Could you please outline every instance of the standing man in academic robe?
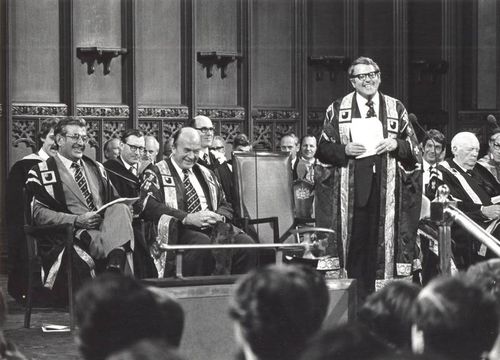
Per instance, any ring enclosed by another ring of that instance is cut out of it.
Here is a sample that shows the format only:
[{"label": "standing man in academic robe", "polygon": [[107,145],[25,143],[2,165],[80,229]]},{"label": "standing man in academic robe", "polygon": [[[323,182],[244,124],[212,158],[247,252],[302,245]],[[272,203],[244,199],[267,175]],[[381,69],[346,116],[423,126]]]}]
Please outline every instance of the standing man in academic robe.
[{"label": "standing man in academic robe", "polygon": [[[210,244],[211,240],[212,226],[217,222],[231,222],[233,218],[233,212],[231,206],[225,199],[225,195],[214,173],[205,167],[197,164],[201,146],[200,131],[186,126],[173,134],[173,145],[171,158],[161,161],[145,170],[141,186],[141,203],[144,207],[142,215],[147,220],[153,221],[157,226],[158,235],[157,242],[151,248],[160,277],[172,276],[172,268],[167,260],[165,252],[158,249],[161,244],[181,244],[185,245]],[[183,257],[184,276],[209,275],[213,272],[215,264],[211,250],[188,250]],[[236,248],[232,253],[232,273],[245,273],[256,265],[255,252]],[[240,229],[233,227],[234,232],[234,243],[253,243],[252,239]]]},{"label": "standing man in academic robe", "polygon": [[[140,130],[134,129],[128,129],[123,134],[119,145],[120,153],[118,159],[110,159],[103,164],[107,171],[110,180],[117,191],[119,196],[129,198],[138,197],[140,189],[139,175],[140,171],[141,160],[145,152],[145,136]],[[134,275],[138,278],[156,277],[157,275],[152,259],[149,254],[149,247],[148,242],[154,234],[150,234],[148,224],[143,224],[139,218],[140,208],[140,203],[134,204],[134,211],[135,215],[133,221],[134,236],[136,245],[134,253]]]},{"label": "standing man in academic robe", "polygon": [[[371,58],[361,57],[353,62],[348,71],[351,83],[355,91],[335,101],[328,107],[316,157],[322,162],[334,166],[336,172],[333,178],[333,208],[331,225],[336,226],[337,242],[337,251],[349,277],[359,280],[359,294],[361,299],[388,280],[399,277],[409,277],[412,272],[415,239],[421,200],[421,181],[412,181],[411,177],[421,177],[421,172],[417,170],[417,164],[421,161],[416,137],[409,121],[405,107],[399,100],[382,94],[378,90],[381,80],[380,67]],[[353,141],[352,130],[353,119],[381,128],[382,136],[372,149],[368,149],[365,144]]]},{"label": "standing man in academic robe", "polygon": [[[75,282],[81,282],[95,273],[95,259],[104,262],[107,270],[115,272],[125,272],[127,256],[134,248],[134,240],[132,226],[132,213],[126,204],[115,204],[105,209],[104,213],[98,213],[97,209],[118,197],[110,181],[103,165],[85,156],[84,152],[89,139],[87,133],[85,120],[77,117],[61,119],[54,129],[55,140],[58,146],[58,153],[53,157],[36,165],[31,169],[26,183],[29,191],[33,194],[32,217],[34,225],[73,224],[75,229],[74,260],[75,271],[73,272]],[[50,249],[43,248],[42,261],[45,276],[44,283],[46,287],[52,288],[58,283],[65,283],[64,276],[57,276],[63,263],[64,244],[53,243]]]}]

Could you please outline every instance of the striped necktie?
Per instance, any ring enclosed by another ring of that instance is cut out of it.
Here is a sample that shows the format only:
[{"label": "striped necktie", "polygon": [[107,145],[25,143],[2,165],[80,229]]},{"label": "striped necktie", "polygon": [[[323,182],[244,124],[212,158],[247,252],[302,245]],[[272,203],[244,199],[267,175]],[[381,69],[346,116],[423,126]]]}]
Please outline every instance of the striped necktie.
[{"label": "striped necktie", "polygon": [[369,108],[367,113],[366,118],[376,117],[376,114],[373,106],[374,106],[373,100],[372,102],[371,100],[366,103],[366,104]]},{"label": "striped necktie", "polygon": [[79,187],[86,201],[88,208],[92,211],[96,211],[97,209],[93,201],[92,195],[89,190],[86,180],[83,174],[81,166],[78,163],[74,162],[71,164],[71,168],[75,169],[75,180]]},{"label": "striped necktie", "polygon": [[188,169],[184,169],[183,172],[184,175],[183,182],[185,188],[185,192],[187,207],[187,213],[193,213],[201,211],[201,203],[197,193],[189,179],[189,173]]}]

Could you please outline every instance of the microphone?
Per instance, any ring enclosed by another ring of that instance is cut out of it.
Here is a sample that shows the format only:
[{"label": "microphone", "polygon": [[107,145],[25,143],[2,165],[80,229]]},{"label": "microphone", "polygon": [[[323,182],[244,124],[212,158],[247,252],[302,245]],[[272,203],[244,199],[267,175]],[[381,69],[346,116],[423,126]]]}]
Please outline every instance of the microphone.
[{"label": "microphone", "polygon": [[419,130],[419,132],[416,131],[417,139],[420,141],[418,142],[422,142],[425,137],[427,130],[423,128],[418,121],[416,114],[410,113],[408,114],[408,118],[415,130],[415,128]]}]

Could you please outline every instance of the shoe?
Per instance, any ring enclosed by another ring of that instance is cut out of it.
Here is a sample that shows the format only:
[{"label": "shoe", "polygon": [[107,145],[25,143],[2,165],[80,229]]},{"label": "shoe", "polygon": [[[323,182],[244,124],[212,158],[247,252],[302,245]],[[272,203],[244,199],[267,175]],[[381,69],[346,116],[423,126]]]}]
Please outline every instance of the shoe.
[{"label": "shoe", "polygon": [[118,273],[124,273],[124,271],[126,260],[126,254],[124,250],[122,249],[114,249],[108,254],[107,258],[107,262],[106,271]]}]

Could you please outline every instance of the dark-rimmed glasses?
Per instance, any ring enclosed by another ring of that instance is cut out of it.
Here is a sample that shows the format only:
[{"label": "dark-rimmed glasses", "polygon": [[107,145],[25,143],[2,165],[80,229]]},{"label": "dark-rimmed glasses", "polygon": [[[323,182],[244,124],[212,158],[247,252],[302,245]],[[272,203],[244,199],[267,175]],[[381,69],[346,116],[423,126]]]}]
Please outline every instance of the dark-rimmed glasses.
[{"label": "dark-rimmed glasses", "polygon": [[81,139],[84,143],[87,143],[89,141],[89,137],[87,135],[73,134],[65,134],[64,136],[71,139],[75,142],[77,142]]},{"label": "dark-rimmed glasses", "polygon": [[214,127],[203,127],[199,128],[195,128],[204,134],[206,134],[210,132],[214,132],[215,131]]},{"label": "dark-rimmed glasses", "polygon": [[131,151],[135,152],[139,151],[137,152],[142,153],[145,151],[145,147],[137,146],[130,144],[126,143],[124,144],[128,145],[131,150]]},{"label": "dark-rimmed glasses", "polygon": [[375,71],[367,73],[366,73],[354,75],[351,75],[350,78],[356,78],[361,81],[363,81],[368,78],[371,79],[375,79],[378,75],[381,72],[379,71]]}]

